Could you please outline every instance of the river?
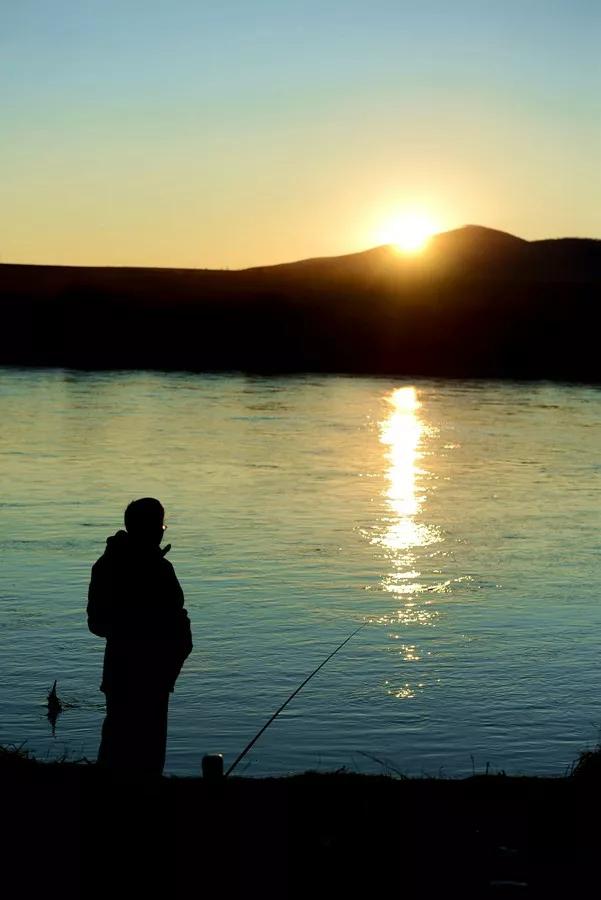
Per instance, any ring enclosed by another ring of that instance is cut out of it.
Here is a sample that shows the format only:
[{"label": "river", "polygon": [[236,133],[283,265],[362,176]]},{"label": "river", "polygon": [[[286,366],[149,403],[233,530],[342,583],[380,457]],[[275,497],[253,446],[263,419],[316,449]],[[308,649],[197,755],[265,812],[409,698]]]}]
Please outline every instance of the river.
[{"label": "river", "polygon": [[[601,391],[587,386],[332,377],[271,378],[138,372],[84,373],[56,370],[1,369],[0,374],[1,567],[0,578],[0,743],[23,745],[40,757],[95,758],[104,709],[99,686],[103,643],[86,628],[85,607],[90,567],[121,523],[124,506],[138,496],[157,496],[166,507],[171,558],[185,593],[196,643],[171,700],[167,773],[197,775],[203,752],[221,752],[230,761],[301,680],[360,623],[369,622],[309,684],[257,743],[238,771],[256,776],[319,769],[458,776],[486,770],[560,775],[598,739],[601,720]],[[51,731],[43,702],[55,678],[59,695],[69,704]]]}]

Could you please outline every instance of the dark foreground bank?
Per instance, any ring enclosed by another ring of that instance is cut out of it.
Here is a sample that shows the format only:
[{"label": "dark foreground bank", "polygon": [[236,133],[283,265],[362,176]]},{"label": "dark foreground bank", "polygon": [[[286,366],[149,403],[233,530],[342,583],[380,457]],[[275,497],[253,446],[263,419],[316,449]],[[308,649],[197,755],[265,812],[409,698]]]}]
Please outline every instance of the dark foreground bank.
[{"label": "dark foreground bank", "polygon": [[275,779],[230,779],[216,785],[197,779],[166,778],[149,781],[113,778],[89,764],[41,764],[9,750],[0,752],[0,774],[3,803],[3,894],[12,880],[11,896],[20,897],[254,897],[578,897],[600,881],[598,786],[595,761],[566,778],[523,778],[489,775],[460,780],[402,779],[346,773],[307,774]]}]

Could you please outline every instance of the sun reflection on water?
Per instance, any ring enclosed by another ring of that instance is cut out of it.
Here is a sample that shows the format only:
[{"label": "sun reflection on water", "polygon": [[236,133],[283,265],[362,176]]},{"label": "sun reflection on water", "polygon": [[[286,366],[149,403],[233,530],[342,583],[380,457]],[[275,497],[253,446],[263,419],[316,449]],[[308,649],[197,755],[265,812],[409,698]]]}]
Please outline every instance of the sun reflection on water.
[{"label": "sun reflection on water", "polygon": [[433,624],[438,613],[430,607],[432,602],[420,600],[420,595],[432,589],[420,581],[421,574],[417,566],[419,549],[441,540],[436,529],[420,520],[426,496],[423,477],[427,474],[420,465],[423,454],[423,439],[431,431],[419,415],[421,404],[414,386],[404,386],[394,390],[385,398],[390,408],[388,414],[379,424],[379,439],[386,449],[385,457],[388,464],[386,471],[387,486],[384,493],[389,513],[382,522],[382,529],[372,540],[382,548],[391,568],[382,578],[382,588],[396,597],[403,605],[392,614],[388,613],[377,620],[390,624]]},{"label": "sun reflection on water", "polygon": [[390,464],[387,473],[389,484],[386,494],[389,506],[394,514],[394,520],[390,523],[382,542],[386,546],[392,550],[403,550],[424,543],[427,536],[427,529],[416,522],[415,517],[421,507],[423,500],[417,493],[416,479],[419,472],[417,463],[420,456],[419,447],[424,427],[417,415],[420,405],[415,387],[403,387],[395,390],[387,399],[392,408],[388,417],[380,423],[380,440],[388,449],[386,456]]}]

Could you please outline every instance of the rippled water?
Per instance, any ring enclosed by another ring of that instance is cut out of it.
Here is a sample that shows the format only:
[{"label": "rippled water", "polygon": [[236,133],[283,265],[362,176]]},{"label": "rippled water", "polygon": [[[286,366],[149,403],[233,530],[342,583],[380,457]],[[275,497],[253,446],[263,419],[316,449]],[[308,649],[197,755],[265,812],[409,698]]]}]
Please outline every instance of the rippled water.
[{"label": "rippled water", "polygon": [[[85,607],[90,565],[102,552],[106,536],[120,527],[122,508],[135,496],[157,495],[167,508],[172,561],[184,587],[196,644],[172,699],[167,772],[198,773],[202,753],[221,751],[229,762],[295,686],[360,622],[370,623],[323,669],[260,740],[244,764],[247,774],[280,773],[314,767],[458,775],[486,768],[559,774],[598,736],[601,720],[600,490],[601,392],[588,387],[306,377],[284,379],[149,373],[82,374],[57,371],[0,370],[1,551],[0,596],[0,742],[23,743],[38,754],[94,757],[104,710],[99,685],[103,643],[86,630]],[[44,697],[56,677],[60,696],[74,704],[59,717],[54,737],[45,716]]]}]

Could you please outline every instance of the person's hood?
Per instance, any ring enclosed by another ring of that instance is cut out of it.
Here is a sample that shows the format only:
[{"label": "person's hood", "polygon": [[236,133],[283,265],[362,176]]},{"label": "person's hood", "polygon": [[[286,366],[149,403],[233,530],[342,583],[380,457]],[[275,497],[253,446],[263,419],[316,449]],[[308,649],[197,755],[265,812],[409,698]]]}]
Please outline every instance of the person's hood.
[{"label": "person's hood", "polygon": [[171,543],[165,546],[142,544],[132,539],[130,535],[124,530],[120,529],[115,534],[108,537],[106,541],[105,555],[113,558],[126,556],[134,554],[164,557],[171,550]]}]

